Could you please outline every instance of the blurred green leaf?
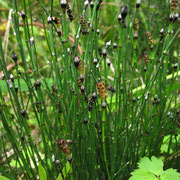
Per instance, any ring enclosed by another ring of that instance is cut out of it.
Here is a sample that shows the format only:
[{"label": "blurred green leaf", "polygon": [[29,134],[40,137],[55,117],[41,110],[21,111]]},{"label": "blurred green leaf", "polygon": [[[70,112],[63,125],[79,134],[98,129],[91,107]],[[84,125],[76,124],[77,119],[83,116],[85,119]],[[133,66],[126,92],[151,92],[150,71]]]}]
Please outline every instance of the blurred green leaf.
[{"label": "blurred green leaf", "polygon": [[[65,167],[64,167],[62,171],[64,178],[66,178],[69,172],[70,174],[71,170],[71,166],[69,162],[67,162]],[[63,180],[61,173],[60,173],[57,178],[56,180]]]},{"label": "blurred green leaf", "polygon": [[[14,85],[17,85],[20,91],[28,92],[28,87],[26,83],[23,79],[20,79],[20,88],[18,85],[18,81],[16,78],[14,81]],[[42,86],[41,86],[43,89],[47,87],[48,86],[49,88],[52,84],[52,79],[40,79]],[[8,92],[8,88],[7,84],[5,80],[0,80],[0,87],[2,92]],[[31,79],[31,83],[33,84],[35,80],[33,79]]]},{"label": "blurred green leaf", "polygon": [[0,0],[0,6],[4,8],[9,9],[8,2],[3,0]]},{"label": "blurred green leaf", "polygon": [[10,179],[4,176],[1,176],[0,174],[0,180],[8,180]]},{"label": "blurred green leaf", "polygon": [[179,173],[174,169],[170,168],[172,169],[169,169],[165,171],[164,172],[161,177],[161,180],[180,180],[180,173]]},{"label": "blurred green leaf", "polygon": [[61,173],[60,173],[57,178],[56,180],[63,180]]},{"label": "blurred green leaf", "polygon": [[47,175],[45,170],[40,161],[38,168],[38,171],[40,180],[47,180]]}]

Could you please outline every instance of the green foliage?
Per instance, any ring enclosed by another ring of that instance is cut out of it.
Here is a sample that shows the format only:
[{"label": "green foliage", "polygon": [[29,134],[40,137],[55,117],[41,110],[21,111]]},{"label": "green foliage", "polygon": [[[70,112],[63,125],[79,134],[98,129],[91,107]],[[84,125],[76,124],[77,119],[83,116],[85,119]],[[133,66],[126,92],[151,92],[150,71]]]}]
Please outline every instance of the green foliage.
[{"label": "green foliage", "polygon": [[[65,166],[62,170],[62,173],[59,174],[56,180],[63,180],[63,178],[64,177],[65,179],[68,175],[68,173],[72,173],[72,171],[71,166],[69,162],[67,162]],[[63,177],[62,178],[62,175],[63,173]]]},{"label": "green foliage", "polygon": [[57,178],[56,180],[63,180],[62,174],[60,173]]},{"label": "green foliage", "polygon": [[10,180],[10,179],[4,176],[1,176],[0,174],[0,180]]},{"label": "green foliage", "polygon": [[38,168],[39,176],[40,180],[47,180],[47,176],[46,171],[42,165],[40,161],[39,164]]},{"label": "green foliage", "polygon": [[8,2],[3,0],[0,0],[0,6],[4,8],[7,8],[8,10]]},{"label": "green foliage", "polygon": [[[1,175],[5,176],[9,172],[8,177],[14,179],[22,177],[26,179],[35,179],[38,175],[41,180],[54,179],[111,179],[115,180],[128,179],[130,175],[130,171],[135,168],[140,157],[155,155],[169,160],[164,164],[166,168],[179,168],[177,156],[179,152],[179,114],[180,101],[179,92],[180,86],[179,41],[180,29],[178,25],[178,20],[174,22],[167,20],[171,13],[168,1],[162,0],[141,1],[141,6],[136,8],[136,1],[124,1],[124,6],[120,0],[107,0],[102,2],[98,0],[93,0],[86,6],[89,1],[75,0],[68,0],[68,5],[66,10],[60,5],[62,1],[28,0],[0,0],[0,36],[0,75],[2,79],[0,83],[0,167]],[[146,158],[142,160],[136,173],[140,177],[146,179],[158,176],[164,177],[173,171],[163,171],[161,162],[153,157],[151,161]],[[172,152],[174,158],[168,158]],[[152,35],[147,37],[147,32]],[[163,32],[159,33],[163,27]]]},{"label": "green foliage", "polygon": [[142,158],[138,164],[138,169],[131,173],[132,176],[128,179],[131,180],[146,180],[144,179],[151,180],[180,180],[180,173],[179,173],[174,169],[168,169],[164,171],[163,168],[163,162],[162,160],[157,158],[153,156],[152,156],[150,161],[150,159],[146,157]]},{"label": "green foliage", "polygon": [[168,135],[164,137],[163,142],[161,148],[161,153],[167,153],[168,152],[168,148],[170,143],[172,144],[170,149],[169,150],[169,154],[173,154],[171,153],[175,152],[176,146],[178,145],[179,147],[180,139],[180,134],[179,134],[176,136]]}]

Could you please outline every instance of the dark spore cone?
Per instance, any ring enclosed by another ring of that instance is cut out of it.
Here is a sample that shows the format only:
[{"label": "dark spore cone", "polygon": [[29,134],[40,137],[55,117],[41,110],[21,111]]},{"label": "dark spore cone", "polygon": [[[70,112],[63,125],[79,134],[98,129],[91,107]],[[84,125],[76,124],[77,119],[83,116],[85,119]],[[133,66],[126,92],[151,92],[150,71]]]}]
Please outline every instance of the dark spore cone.
[{"label": "dark spore cone", "polygon": [[96,64],[97,66],[98,61],[97,58],[94,58],[93,62],[95,66]]},{"label": "dark spore cone", "polygon": [[93,10],[94,4],[94,2],[92,0],[90,3],[90,6]]},{"label": "dark spore cone", "polygon": [[34,86],[37,91],[38,87],[39,89],[41,85],[41,81],[38,79],[36,79],[34,83]]},{"label": "dark spore cone", "polygon": [[123,6],[121,13],[122,19],[125,19],[127,15],[128,11],[128,7],[126,5],[124,8]]},{"label": "dark spore cone", "polygon": [[115,93],[115,88],[114,88],[110,86],[111,87],[107,87],[107,91],[108,90],[112,92]]},{"label": "dark spore cone", "polygon": [[113,48],[116,49],[117,49],[117,43],[113,43]]},{"label": "dark spore cone", "polygon": [[26,115],[26,111],[22,109],[21,108],[20,112],[23,117],[27,116]]},{"label": "dark spore cone", "polygon": [[74,20],[74,17],[71,9],[69,4],[67,4],[67,14],[71,22]]},{"label": "dark spore cone", "polygon": [[171,4],[170,5],[171,9],[171,13],[173,13],[177,7],[178,5],[178,0],[171,0]]},{"label": "dark spore cone", "polygon": [[102,104],[102,108],[105,109],[106,107],[106,102],[103,102]]},{"label": "dark spore cone", "polygon": [[61,105],[59,100],[56,104],[57,105],[58,113],[61,114],[62,112],[62,110]]},{"label": "dark spore cone", "polygon": [[74,64],[75,66],[78,70],[80,73],[83,69],[83,65],[81,60],[79,56],[75,56],[74,60]]},{"label": "dark spore cone", "polygon": [[88,123],[88,119],[86,118],[84,118],[84,124],[87,124]]},{"label": "dark spore cone", "polygon": [[58,92],[56,85],[57,84],[54,84],[50,87],[52,88],[52,92],[57,94]]},{"label": "dark spore cone", "polygon": [[68,144],[69,144],[68,141],[69,140],[58,139],[57,144],[61,151],[63,152],[67,155],[69,155],[71,150]]},{"label": "dark spore cone", "polygon": [[141,4],[141,0],[138,0],[136,4],[136,8],[138,9],[139,8]]},{"label": "dark spore cone", "polygon": [[107,54],[107,52],[105,48],[103,51],[103,57],[106,58]]},{"label": "dark spore cone", "polygon": [[67,6],[67,1],[65,0],[61,0],[61,4],[60,4],[62,9],[65,10],[66,10]]},{"label": "dark spore cone", "polygon": [[25,12],[22,10],[21,12],[21,16],[24,21],[26,17],[26,16]]},{"label": "dark spore cone", "polygon": [[85,88],[86,87],[82,86],[81,86],[80,90],[81,88],[81,93],[84,93],[85,92]]},{"label": "dark spore cone", "polygon": [[11,56],[15,63],[16,63],[18,59],[17,56],[14,51],[13,51]]},{"label": "dark spore cone", "polygon": [[60,24],[60,19],[56,17],[51,17],[52,21],[56,24]]},{"label": "dark spore cone", "polygon": [[101,96],[102,101],[104,101],[106,96],[106,89],[104,83],[102,81],[98,81],[97,86],[99,93],[100,98]]},{"label": "dark spore cone", "polygon": [[62,33],[58,28],[57,33],[60,38],[62,34]]},{"label": "dark spore cone", "polygon": [[81,15],[80,20],[81,27],[81,31],[83,35],[86,35],[88,33],[87,29],[88,31],[88,26],[87,21],[83,15]]},{"label": "dark spore cone", "polygon": [[97,6],[96,10],[98,11],[102,2],[102,0],[99,0]]},{"label": "dark spore cone", "polygon": [[48,16],[47,21],[48,24],[51,24],[52,23],[52,19],[51,16]]}]

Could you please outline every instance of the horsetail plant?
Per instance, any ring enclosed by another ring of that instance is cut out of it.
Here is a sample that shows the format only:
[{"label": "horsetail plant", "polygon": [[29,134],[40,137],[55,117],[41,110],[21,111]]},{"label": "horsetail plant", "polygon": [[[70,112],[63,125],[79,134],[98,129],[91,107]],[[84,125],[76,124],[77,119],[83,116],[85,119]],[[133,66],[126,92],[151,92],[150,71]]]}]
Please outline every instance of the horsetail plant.
[{"label": "horsetail plant", "polygon": [[[164,166],[178,168],[179,148],[179,114],[180,100],[179,91],[180,87],[179,80],[180,70],[178,42],[180,29],[177,25],[179,20],[176,14],[178,1],[172,1],[168,6],[166,1],[160,0],[160,2],[149,0],[147,4],[143,1],[127,2],[93,0],[82,1],[78,0],[44,1],[40,0],[34,1],[24,1],[11,0],[12,10],[8,36],[2,31],[0,39],[0,144],[0,177],[6,177],[10,179],[38,179],[42,180],[51,179],[128,179],[131,173],[141,158],[145,156],[149,157],[154,156],[160,157],[164,160]],[[158,13],[167,19],[170,17],[168,22],[164,23],[159,22],[159,27],[154,29],[156,22],[154,15],[150,16],[151,9],[153,14],[157,11],[154,6],[158,8]],[[168,135],[169,139],[166,150],[162,152],[162,148]],[[7,48],[3,36],[10,42]],[[166,9],[159,8],[161,2]]]}]

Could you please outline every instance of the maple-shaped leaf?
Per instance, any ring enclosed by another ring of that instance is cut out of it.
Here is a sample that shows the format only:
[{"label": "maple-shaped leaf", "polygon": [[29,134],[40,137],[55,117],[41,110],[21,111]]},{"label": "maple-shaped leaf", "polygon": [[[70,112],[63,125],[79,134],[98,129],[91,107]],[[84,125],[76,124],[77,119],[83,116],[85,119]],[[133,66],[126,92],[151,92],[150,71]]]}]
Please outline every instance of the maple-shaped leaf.
[{"label": "maple-shaped leaf", "polygon": [[157,159],[156,157],[152,156],[151,161],[150,159],[146,157],[142,158],[138,164],[139,169],[137,169],[133,172],[131,174],[132,176],[128,179],[131,180],[180,180],[180,173],[179,173],[174,169],[169,169],[165,171],[163,169],[163,163],[161,159]]},{"label": "maple-shaped leaf", "polygon": [[158,180],[158,178],[156,178],[156,176],[152,173],[142,169],[137,169],[139,170],[136,170],[130,174],[133,175],[128,179],[131,180]]},{"label": "maple-shaped leaf", "polygon": [[180,173],[177,172],[176,169],[171,169],[173,168],[169,169],[163,172],[163,174],[161,176],[161,180],[180,180]]},{"label": "maple-shaped leaf", "polygon": [[146,157],[142,158],[138,164],[139,168],[152,173],[158,176],[162,174],[163,172],[163,163],[161,159],[157,159],[156,157],[152,156],[151,161],[150,159]]}]

